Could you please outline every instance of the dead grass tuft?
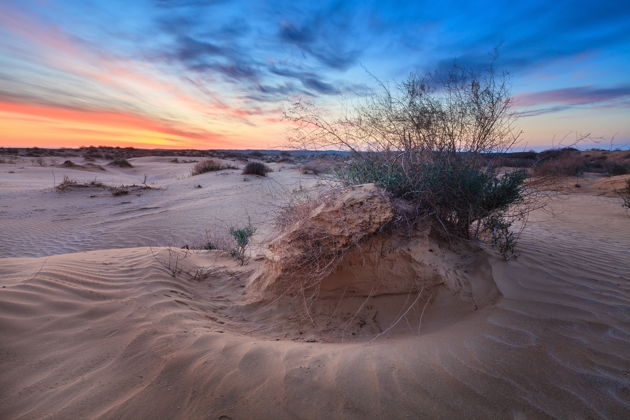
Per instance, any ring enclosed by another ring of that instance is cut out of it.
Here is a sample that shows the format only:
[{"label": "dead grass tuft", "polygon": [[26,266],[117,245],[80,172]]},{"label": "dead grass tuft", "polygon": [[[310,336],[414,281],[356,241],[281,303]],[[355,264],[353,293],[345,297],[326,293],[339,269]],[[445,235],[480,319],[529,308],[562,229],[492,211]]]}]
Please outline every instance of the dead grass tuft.
[{"label": "dead grass tuft", "polygon": [[218,171],[226,169],[239,169],[236,167],[231,165],[227,165],[213,159],[207,159],[202,161],[195,164],[191,172],[191,176],[194,176],[209,172]]},{"label": "dead grass tuft", "polygon": [[54,188],[58,192],[67,192],[80,189],[96,188],[108,191],[114,196],[120,196],[127,195],[131,193],[139,193],[144,190],[149,190],[156,189],[145,184],[143,185],[129,185],[109,186],[97,181],[84,182],[80,182],[65,175],[63,181]]}]

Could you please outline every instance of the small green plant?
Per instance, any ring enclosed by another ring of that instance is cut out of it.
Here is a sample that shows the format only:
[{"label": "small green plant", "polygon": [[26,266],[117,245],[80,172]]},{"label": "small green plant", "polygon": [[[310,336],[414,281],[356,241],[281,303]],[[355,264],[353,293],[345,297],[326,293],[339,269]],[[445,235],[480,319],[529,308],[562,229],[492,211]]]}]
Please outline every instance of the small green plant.
[{"label": "small green plant", "polygon": [[232,256],[240,261],[241,265],[243,265],[245,260],[245,253],[250,241],[250,239],[257,229],[250,224],[252,223],[248,223],[247,227],[241,228],[230,228],[230,233],[236,242],[236,246],[231,252]]},{"label": "small green plant", "polygon": [[387,191],[394,197],[406,200],[416,208],[416,213],[431,216],[445,232],[467,239],[476,238],[479,230],[487,219],[504,211],[512,205],[520,203],[523,199],[526,173],[522,171],[509,172],[501,176],[493,172],[474,165],[463,159],[456,159],[449,160],[436,160],[427,162],[409,163],[405,166],[397,163],[376,159],[359,160],[351,163],[341,170],[337,171],[337,176],[347,184],[374,183]]},{"label": "small green plant", "polygon": [[505,261],[507,261],[516,256],[515,250],[517,241],[517,236],[514,232],[510,230],[512,222],[507,220],[499,214],[490,216],[485,222],[484,225],[485,230],[490,233],[490,244],[499,251]]}]

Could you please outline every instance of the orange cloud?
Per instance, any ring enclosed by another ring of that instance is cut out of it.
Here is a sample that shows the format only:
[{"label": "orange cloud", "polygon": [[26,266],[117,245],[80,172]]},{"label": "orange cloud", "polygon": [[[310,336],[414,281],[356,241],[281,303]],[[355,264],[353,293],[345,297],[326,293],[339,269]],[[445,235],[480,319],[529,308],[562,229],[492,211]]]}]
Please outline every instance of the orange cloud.
[{"label": "orange cloud", "polygon": [[114,111],[91,111],[61,108],[57,107],[6,102],[0,102],[0,130],[3,143],[16,145],[37,143],[42,145],[67,146],[94,144],[130,145],[134,144],[164,146],[180,148],[225,146],[227,143],[222,135],[183,127],[179,127],[138,115]]}]

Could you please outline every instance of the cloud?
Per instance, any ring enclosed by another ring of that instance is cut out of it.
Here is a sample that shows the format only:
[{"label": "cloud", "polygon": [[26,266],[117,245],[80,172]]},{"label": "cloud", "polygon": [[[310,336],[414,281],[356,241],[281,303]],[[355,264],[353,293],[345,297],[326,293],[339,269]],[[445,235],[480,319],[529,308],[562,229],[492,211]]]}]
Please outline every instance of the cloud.
[{"label": "cloud", "polygon": [[302,80],[304,86],[320,93],[329,95],[332,94],[339,94],[340,90],[328,83],[322,81],[315,77],[310,78],[306,78]]},{"label": "cloud", "polygon": [[299,80],[305,88],[310,89],[318,93],[329,95],[341,93],[341,90],[322,80],[316,73],[308,71],[296,70],[284,67],[270,66],[269,70],[272,74]]},{"label": "cloud", "polygon": [[204,7],[218,5],[226,2],[229,0],[154,0],[154,4],[159,7],[166,8],[179,8],[200,7]]},{"label": "cloud", "polygon": [[[626,85],[606,88],[598,88],[591,86],[582,86],[567,88],[523,93],[513,96],[514,106],[517,110],[512,115],[519,117],[530,117],[559,112],[573,108],[587,106],[593,108],[630,108],[630,86]],[[553,105],[551,106],[539,107],[543,105]]]},{"label": "cloud", "polygon": [[515,96],[514,101],[515,106],[520,107],[524,107],[555,103],[568,106],[577,105],[584,105],[600,103],[612,101],[619,99],[630,98],[630,85],[624,85],[608,88],[598,88],[591,86],[581,86],[568,88],[522,93]]},{"label": "cloud", "polygon": [[[562,0],[553,3],[531,2],[505,9],[497,9],[495,15],[490,11],[484,15],[478,15],[465,7],[452,17],[441,16],[440,21],[443,26],[460,27],[465,37],[457,37],[436,43],[438,49],[450,52],[434,64],[438,69],[446,63],[457,62],[465,67],[477,68],[490,60],[488,52],[500,45],[497,63],[498,68],[514,73],[531,71],[541,65],[563,59],[572,59],[587,53],[597,52],[604,49],[627,48],[630,41],[630,3],[613,0],[604,0],[596,2],[584,0],[574,1]],[[468,25],[471,18],[478,25]]]},{"label": "cloud", "polygon": [[[241,38],[252,29],[249,25],[238,19],[229,28],[222,24],[215,24],[216,28],[202,25],[197,15],[185,14],[172,17],[163,17],[157,20],[157,26],[167,35],[171,36],[169,52],[156,54],[157,59],[172,63],[180,63],[189,70],[201,74],[210,73],[223,75],[225,81],[238,84],[238,88],[247,92],[245,98],[255,101],[269,102],[273,100],[281,100],[293,94],[322,95],[334,95],[342,93],[342,90],[326,80],[314,70],[303,70],[303,64],[283,67],[278,67],[275,63],[261,60],[256,57],[258,51]],[[329,63],[331,67],[345,67],[349,62],[344,58],[335,54],[327,54],[320,59]],[[309,43],[316,40],[308,34],[295,34],[289,35],[297,41]],[[286,78],[299,80],[302,86],[300,89],[293,84],[280,80]],[[242,31],[234,30],[235,27],[241,27]]]},{"label": "cloud", "polygon": [[70,123],[76,123],[80,128],[88,124],[101,132],[105,129],[99,127],[114,127],[118,130],[134,133],[140,130],[172,137],[172,140],[208,140],[215,141],[220,140],[224,137],[217,133],[196,129],[192,127],[183,127],[178,123],[162,118],[153,118],[146,116],[114,110],[91,111],[82,109],[17,103],[0,100],[0,112],[13,115],[48,120],[66,121]]},{"label": "cloud", "polygon": [[[296,12],[276,6],[275,14],[280,20],[277,36],[280,41],[297,47],[304,55],[312,57],[327,68],[335,70],[345,70],[357,64],[373,36],[374,27],[370,25],[370,19],[376,10],[371,2],[360,3],[339,1],[322,1],[324,2],[302,4]],[[385,5],[379,6],[386,12],[392,5]]]},{"label": "cloud", "polygon": [[323,31],[320,19],[316,19],[307,23],[300,27],[288,22],[283,23],[279,32],[280,39],[294,45],[315,58],[328,67],[340,70],[344,70],[350,67],[356,63],[361,54],[361,49],[356,47],[351,48],[346,45],[346,37],[343,31],[337,32],[334,36],[330,36],[335,30]]},{"label": "cloud", "polygon": [[559,105],[561,106],[556,106],[537,109],[517,112],[515,112],[511,115],[518,117],[530,117],[537,116],[550,113],[560,112],[566,110],[570,108],[569,106]]},{"label": "cloud", "polygon": [[[558,83],[563,83],[577,71],[589,70],[588,81],[573,82],[574,87],[542,91],[537,78],[529,91],[516,96],[519,116],[533,116],[566,110],[572,107],[627,108],[630,101],[627,85],[603,86],[628,81],[622,72],[630,63],[630,3],[616,0],[560,0],[550,3],[539,0],[508,5],[469,3],[435,3],[429,8],[420,2],[396,2],[369,0],[358,2],[335,0],[278,2],[231,0],[151,0],[147,2],[58,2],[53,9],[38,0],[6,0],[0,4],[0,100],[90,111],[110,110],[186,122],[197,127],[213,126],[229,132],[228,124],[249,124],[271,118],[278,103],[296,95],[324,97],[365,95],[370,89],[361,83],[359,63],[385,81],[400,80],[412,69],[447,71],[454,61],[468,70],[481,70],[488,64],[493,46],[502,45],[496,68],[512,72],[522,87],[522,76],[534,71],[556,74]],[[590,65],[573,65],[586,56]]]}]

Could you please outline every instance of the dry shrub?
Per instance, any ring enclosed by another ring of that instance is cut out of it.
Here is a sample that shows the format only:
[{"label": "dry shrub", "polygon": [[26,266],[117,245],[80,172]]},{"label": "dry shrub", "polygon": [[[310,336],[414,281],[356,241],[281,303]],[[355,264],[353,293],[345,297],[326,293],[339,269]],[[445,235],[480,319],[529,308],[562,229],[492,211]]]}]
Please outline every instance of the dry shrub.
[{"label": "dry shrub", "polygon": [[328,190],[321,192],[315,196],[311,196],[305,193],[296,194],[286,203],[278,207],[274,217],[273,224],[280,232],[284,231],[289,227],[307,218],[315,208],[322,204],[331,202],[340,192],[340,188],[333,188]]},{"label": "dry shrub", "polygon": [[176,158],[171,159],[169,162],[174,163],[193,163],[198,162],[198,160],[192,159],[180,159],[176,157]]},{"label": "dry shrub", "polygon": [[68,168],[71,168],[81,166],[76,164],[70,160],[65,160],[61,166]]},{"label": "dry shrub", "polygon": [[493,162],[495,167],[523,168],[527,168],[531,167],[535,164],[535,160],[523,158],[502,157],[497,159]]},{"label": "dry shrub", "polygon": [[108,165],[111,166],[115,166],[123,168],[130,168],[134,166],[127,160],[125,159],[114,159],[116,160],[112,160]]},{"label": "dry shrub", "polygon": [[321,159],[317,159],[306,163],[302,165],[300,169],[303,174],[308,174],[319,175],[325,173],[329,173],[333,172],[336,168],[340,166],[340,162],[331,160]]},{"label": "dry shrub", "polygon": [[316,206],[316,202],[307,197],[305,198],[295,198],[286,204],[280,207],[274,219],[274,223],[275,227],[282,231],[307,217]]},{"label": "dry shrub", "polygon": [[242,175],[250,175],[265,176],[272,171],[270,167],[261,162],[249,162],[243,170]]},{"label": "dry shrub", "polygon": [[617,162],[606,162],[603,166],[607,173],[612,176],[625,175],[630,173],[630,165]]},{"label": "dry shrub", "polygon": [[568,176],[578,176],[585,172],[599,173],[612,176],[619,175],[624,175],[630,173],[630,165],[626,163],[620,155],[606,151],[597,150],[593,150],[588,153],[583,153],[573,148],[565,148],[563,149],[553,149],[544,151],[539,154],[539,162],[531,169],[534,175],[540,177],[548,177],[550,178]]},{"label": "dry shrub", "polygon": [[364,103],[353,107],[343,118],[331,120],[312,104],[300,102],[294,104],[287,117],[296,125],[291,141],[306,149],[336,149],[348,151],[353,159],[347,166],[336,171],[341,180],[348,184],[374,183],[389,192],[393,197],[407,201],[420,217],[429,216],[434,222],[434,226],[448,235],[467,239],[476,238],[488,218],[505,214],[509,207],[522,203],[525,195],[524,172],[516,172],[503,175],[487,169],[487,156],[504,154],[519,139],[520,131],[514,125],[515,114],[510,111],[512,100],[505,75],[498,75],[491,66],[479,73],[455,67],[447,73],[413,74],[395,90],[380,82],[380,91],[366,97]]},{"label": "dry shrub", "polygon": [[226,169],[237,169],[236,167],[228,165],[223,164],[213,159],[206,159],[195,164],[191,172],[191,175],[194,176],[209,172],[218,171]]},{"label": "dry shrub", "polygon": [[117,196],[128,195],[130,191],[123,186],[119,187],[115,187],[111,189],[112,196]]},{"label": "dry shrub", "polygon": [[109,191],[114,196],[118,196],[127,195],[131,193],[139,193],[144,190],[151,190],[155,188],[145,185],[129,185],[109,186],[97,181],[84,182],[80,182],[65,175],[63,181],[54,188],[59,192],[66,192],[79,189],[94,188],[101,189]]},{"label": "dry shrub", "polygon": [[534,175],[541,177],[552,177],[573,176],[577,176],[583,173],[586,169],[585,158],[581,156],[579,152],[572,152],[572,151],[563,154],[557,157],[550,157],[540,161],[532,169]]},{"label": "dry shrub", "polygon": [[409,162],[405,165],[376,159],[353,162],[338,172],[339,177],[349,185],[357,184],[374,183],[389,192],[393,197],[408,202],[414,209],[414,213],[420,216],[430,216],[444,233],[468,239],[478,238],[486,221],[491,218],[504,214],[510,207],[523,203],[526,194],[525,181],[526,175],[524,171],[508,172],[500,176],[495,172],[478,167],[466,159],[453,158],[445,161]]},{"label": "dry shrub", "polygon": [[186,245],[182,248],[188,249],[215,250],[229,251],[230,255],[239,261],[242,265],[246,262],[247,252],[251,238],[257,230],[252,224],[249,219],[247,224],[241,227],[231,227],[227,229],[220,227],[210,230],[207,229],[202,239],[194,242],[190,245]]},{"label": "dry shrub", "polygon": [[62,192],[68,190],[70,187],[78,185],[78,181],[75,180],[68,177],[69,176],[64,176],[64,178],[62,182],[58,184],[55,188],[57,191]]},{"label": "dry shrub", "polygon": [[630,210],[630,178],[626,180],[626,186],[622,189],[618,191],[619,194],[623,201],[623,207],[629,208]]},{"label": "dry shrub", "polygon": [[234,248],[234,238],[229,234],[229,230],[224,227],[226,226],[217,226],[211,229],[206,229],[203,235],[189,244],[184,245],[183,248],[189,249],[206,250],[223,250],[228,251]]},{"label": "dry shrub", "polygon": [[74,189],[93,188],[97,188],[108,189],[109,187],[102,183],[95,181],[85,182],[87,183],[81,183],[74,179],[67,177],[69,176],[64,176],[63,181],[55,187],[58,192],[65,192]]}]

